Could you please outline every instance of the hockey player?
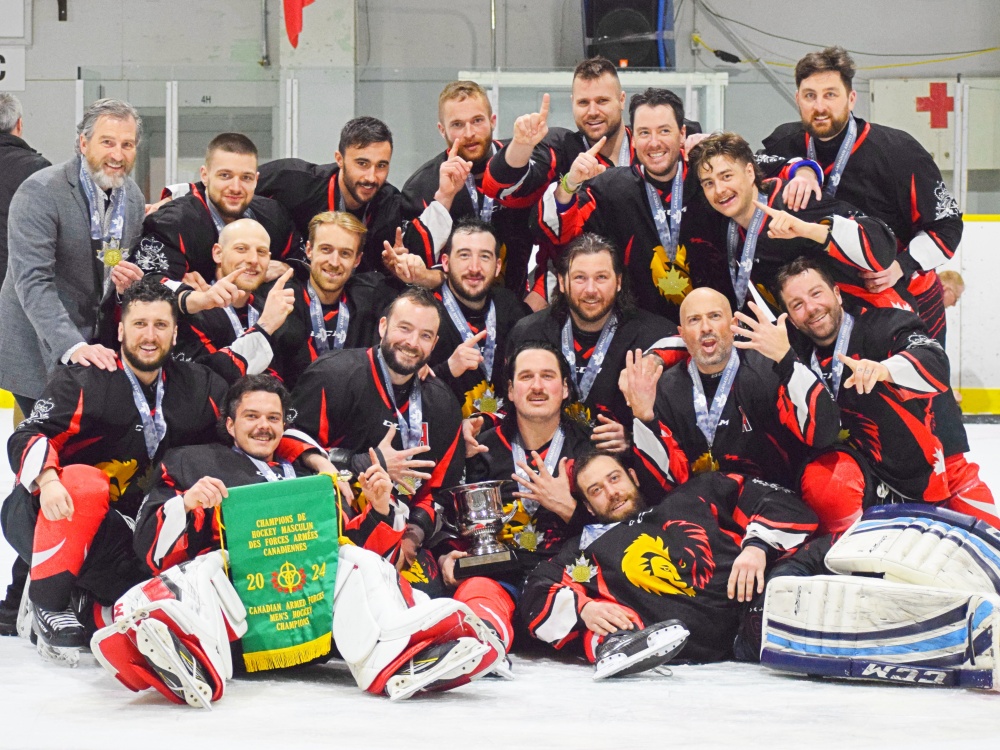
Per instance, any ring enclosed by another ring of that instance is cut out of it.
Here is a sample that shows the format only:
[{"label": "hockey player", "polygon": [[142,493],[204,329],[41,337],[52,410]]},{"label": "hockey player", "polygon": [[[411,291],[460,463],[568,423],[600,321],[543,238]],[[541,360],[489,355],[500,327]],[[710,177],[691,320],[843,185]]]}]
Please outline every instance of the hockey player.
[{"label": "hockey player", "polygon": [[578,533],[582,523],[582,514],[571,492],[571,463],[578,456],[591,449],[589,428],[564,417],[563,409],[571,391],[568,365],[553,345],[529,341],[515,350],[508,361],[507,370],[510,415],[497,426],[482,435],[478,454],[468,460],[466,478],[468,482],[512,479],[519,484],[518,491],[505,497],[505,514],[513,514],[500,533],[500,538],[516,549],[517,565],[492,577],[474,575],[459,582],[455,576],[456,561],[468,554],[462,549],[449,551],[438,559],[443,579],[448,586],[457,586],[453,598],[468,604],[475,613],[492,627],[509,651],[514,637],[513,619],[515,606],[526,575],[538,562],[555,554],[566,540]]},{"label": "hockey player", "polygon": [[579,538],[569,541],[555,557],[538,565],[528,578],[520,604],[520,616],[533,636],[560,649],[580,638],[587,658],[596,663],[594,679],[651,668],[672,657],[682,645],[685,660],[704,662],[723,660],[731,656],[741,613],[741,603],[764,591],[765,576],[778,557],[797,548],[816,529],[816,518],[795,494],[775,485],[734,474],[715,472],[700,475],[658,499],[640,494],[635,473],[609,454],[594,453],[578,460],[574,472],[579,496],[592,517]]},{"label": "hockey player", "polygon": [[[387,182],[393,147],[392,135],[386,124],[372,117],[359,117],[348,122],[342,129],[334,164],[319,165],[296,159],[277,159],[262,165],[256,193],[276,200],[287,209],[302,236],[307,236],[309,223],[315,215],[327,211],[350,212],[367,227],[359,272],[376,270],[390,276],[390,269],[382,264],[382,253],[386,243],[393,244],[397,229],[402,226],[401,195],[395,187]],[[431,243],[436,252],[443,244],[450,230],[449,208],[434,199],[420,216],[421,222],[433,238]],[[464,184],[467,168],[462,164],[452,161],[442,178],[442,199],[447,191],[452,197]]]},{"label": "hockey player", "polygon": [[[446,144],[445,149],[420,167],[409,177],[402,189],[404,219],[413,221],[407,232],[406,245],[422,256],[427,266],[433,266],[437,259],[432,234],[423,224],[420,216],[436,198],[447,208],[453,221],[472,215],[494,226],[498,242],[498,251],[504,285],[520,299],[524,297],[528,262],[534,242],[529,226],[529,214],[541,194],[541,188],[512,201],[497,201],[495,195],[488,194],[485,175],[487,162],[505,143],[493,138],[496,119],[485,90],[473,81],[452,81],[441,91],[438,103],[438,129]],[[452,158],[453,150],[455,160],[462,160],[471,166],[461,187],[449,200],[439,198],[441,167]]]},{"label": "hockey player", "polygon": [[[238,219],[224,228],[212,250],[214,265],[213,277],[221,289],[187,293],[182,289],[178,295],[180,310],[184,315],[180,322],[175,357],[207,363],[231,382],[243,375],[260,373],[269,367],[276,373],[280,373],[293,347],[287,335],[279,331],[293,308],[294,292],[285,286],[293,273],[289,269],[264,293],[259,291],[264,283],[270,257],[268,236],[262,225],[252,219]],[[226,294],[228,304],[221,306],[201,306],[200,299],[214,294]],[[191,304],[199,299],[197,307]]]},{"label": "hockey player", "polygon": [[286,286],[294,291],[294,308],[282,327],[285,359],[281,375],[286,384],[291,390],[307,366],[327,351],[366,347],[376,340],[377,323],[382,311],[396,295],[378,272],[355,273],[362,256],[362,248],[367,230],[364,224],[350,213],[337,211],[318,214],[309,223],[309,238],[305,250],[308,266],[294,261],[290,264],[294,274]]},{"label": "hockey player", "polygon": [[948,390],[948,359],[940,345],[928,335],[920,319],[915,314],[893,309],[861,307],[848,313],[843,307],[840,292],[815,261],[802,258],[780,270],[776,283],[791,324],[801,333],[793,342],[800,358],[819,374],[835,398],[847,441],[862,457],[872,474],[878,502],[909,500],[939,503],[995,524],[1000,522],[991,492],[978,476],[978,466],[968,463],[963,455],[945,456],[937,435],[943,415],[932,412],[931,397]]},{"label": "hockey player", "polygon": [[962,514],[924,505],[902,504],[869,508],[810,571],[819,575],[776,577],[768,583],[763,620],[761,662],[775,669],[823,676],[873,680],[899,684],[969,687],[1000,690],[1000,643],[997,617],[1000,610],[1000,535],[995,528]]},{"label": "hockey player", "polygon": [[254,219],[262,225],[270,238],[270,258],[276,261],[284,261],[299,248],[293,241],[294,229],[289,215],[279,203],[255,194],[257,182],[258,153],[253,141],[240,133],[223,133],[214,137],[207,147],[205,162],[200,169],[201,181],[187,186],[188,192],[183,195],[176,189],[173,199],[145,217],[141,241],[135,255],[136,262],[144,271],[163,274],[174,280],[187,280],[196,288],[202,289],[215,277],[215,263],[212,252],[224,227],[241,218]]},{"label": "hockey player", "polygon": [[[839,429],[836,406],[816,375],[787,347],[782,353],[779,343],[766,352],[752,351],[740,352],[734,341],[733,316],[727,298],[712,289],[696,289],[688,295],[681,307],[680,333],[691,359],[662,373],[662,365],[650,358],[628,355],[621,385],[635,416],[634,429],[635,451],[643,467],[665,491],[687,480],[691,475],[708,471],[736,472],[793,488],[799,467],[813,449],[826,448],[837,440]],[[767,320],[747,321],[777,329]]]},{"label": "hockey player", "polygon": [[[500,241],[495,226],[471,215],[458,219],[440,255],[445,281],[436,291],[444,310],[438,342],[429,361],[438,377],[449,386],[462,406],[463,418],[477,413],[493,415],[503,406],[507,386],[501,374],[508,337],[515,324],[531,311],[514,293],[496,283],[501,272]],[[426,267],[416,254],[408,254],[407,259],[415,274],[421,274]]]},{"label": "hockey player", "polygon": [[579,157],[571,170],[559,182],[548,187],[533,218],[541,234],[556,245],[563,245],[582,232],[592,232],[609,239],[619,252],[640,308],[674,320],[685,294],[699,286],[710,286],[728,294],[732,294],[724,250],[706,242],[703,221],[710,214],[695,180],[687,180],[687,166],[681,155],[685,137],[682,102],[675,94],[664,89],[649,89],[632,97],[630,109],[637,163],[630,167],[618,167],[605,171],[592,152],[589,161]]},{"label": "hockey player", "polygon": [[[297,463],[293,465],[274,456],[284,434],[286,419],[291,407],[291,396],[279,380],[267,375],[251,375],[240,379],[228,389],[221,413],[227,437],[226,443],[179,447],[169,450],[154,473],[153,484],[146,496],[136,520],[134,549],[154,574],[219,547],[220,531],[213,509],[223,503],[230,487],[287,479],[314,473]],[[387,492],[367,492],[368,504],[363,513],[344,522],[344,531],[354,544],[367,547],[369,539],[377,552],[385,552],[393,545],[406,522],[404,507]],[[371,488],[370,478],[380,469],[376,462],[359,478],[363,487]],[[383,546],[379,541],[387,538],[391,541]]]},{"label": "hockey player", "polygon": [[868,293],[861,273],[883,271],[896,258],[896,240],[891,231],[879,220],[867,217],[842,201],[831,198],[812,203],[802,211],[789,213],[781,196],[784,183],[780,178],[762,182],[749,144],[734,132],[711,135],[695,147],[690,156],[690,169],[697,175],[707,202],[718,213],[719,225],[716,243],[726,245],[738,309],[744,309],[749,299],[777,314],[773,284],[778,268],[803,254],[818,258],[844,292],[884,307],[909,305],[893,289],[887,289],[878,294]]},{"label": "hockey player", "polygon": [[[945,322],[941,287],[934,269],[953,256],[963,233],[962,215],[930,154],[912,137],[903,131],[866,122],[852,115],[857,96],[852,84],[855,71],[853,60],[842,47],[832,47],[808,54],[797,63],[795,73],[800,122],[783,124],[764,140],[763,165],[782,163],[789,158],[808,158],[819,163],[826,174],[823,193],[830,198],[834,196],[885,222],[899,239],[899,256],[885,271],[869,271],[865,277],[869,291],[877,293],[893,286],[901,277],[918,304],[918,310],[932,336],[944,342]],[[785,201],[795,210],[809,200],[809,188],[793,186]]]},{"label": "hockey player", "polygon": [[433,494],[441,488],[460,484],[465,464],[461,441],[461,409],[448,387],[433,376],[422,382],[416,374],[426,364],[437,341],[441,317],[436,299],[426,290],[410,287],[391,304],[379,322],[380,343],[372,348],[328,352],[310,365],[299,379],[293,397],[297,427],[314,436],[320,445],[332,451],[334,463],[359,475],[371,465],[369,450],[373,445],[380,464],[385,467],[398,490],[405,495],[410,520],[390,558],[406,569],[411,565],[423,541],[432,537],[437,519]]},{"label": "hockey player", "polygon": [[636,310],[630,293],[621,258],[610,242],[588,232],[575,239],[562,253],[558,278],[559,292],[551,307],[526,317],[516,325],[510,335],[508,347],[511,351],[531,341],[543,341],[557,347],[570,365],[574,396],[569,409],[572,416],[593,428],[595,448],[611,451],[627,450],[632,415],[618,387],[619,374],[624,366],[626,354],[636,348],[645,349],[675,332],[674,324],[658,316]]}]

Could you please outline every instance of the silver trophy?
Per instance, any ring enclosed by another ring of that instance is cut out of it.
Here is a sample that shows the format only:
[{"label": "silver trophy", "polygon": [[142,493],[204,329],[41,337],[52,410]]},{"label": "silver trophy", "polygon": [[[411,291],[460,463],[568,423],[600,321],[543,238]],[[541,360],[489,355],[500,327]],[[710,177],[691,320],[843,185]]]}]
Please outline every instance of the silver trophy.
[{"label": "silver trophy", "polygon": [[513,508],[509,513],[504,513],[502,493],[504,486],[514,484],[506,480],[501,481],[493,480],[457,486],[443,491],[453,504],[459,532],[462,536],[470,539],[472,544],[467,557],[457,559],[454,573],[456,580],[476,575],[488,575],[517,566],[516,554],[497,538],[505,525],[516,512]]}]

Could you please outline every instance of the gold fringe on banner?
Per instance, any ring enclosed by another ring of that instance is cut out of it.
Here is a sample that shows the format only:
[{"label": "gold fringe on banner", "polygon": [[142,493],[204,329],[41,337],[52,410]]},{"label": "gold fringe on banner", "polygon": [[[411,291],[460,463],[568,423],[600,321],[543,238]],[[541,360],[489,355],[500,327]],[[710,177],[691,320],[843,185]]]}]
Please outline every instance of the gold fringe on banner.
[{"label": "gold fringe on banner", "polygon": [[244,661],[247,672],[252,672],[296,666],[326,655],[331,651],[332,643],[332,633],[328,633],[310,642],[280,649],[250,653],[244,653]]}]

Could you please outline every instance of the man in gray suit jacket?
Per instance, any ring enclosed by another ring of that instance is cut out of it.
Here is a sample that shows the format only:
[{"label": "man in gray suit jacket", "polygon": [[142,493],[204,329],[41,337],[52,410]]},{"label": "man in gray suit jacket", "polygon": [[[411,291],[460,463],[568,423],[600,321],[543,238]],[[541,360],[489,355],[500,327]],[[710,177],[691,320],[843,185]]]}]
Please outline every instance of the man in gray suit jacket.
[{"label": "man in gray suit jacket", "polygon": [[0,387],[12,392],[25,414],[29,414],[47,381],[48,375],[56,365],[74,363],[109,370],[116,369],[115,352],[95,342],[101,299],[114,286],[119,293],[143,274],[139,267],[123,259],[141,236],[145,200],[137,184],[130,178],[141,133],[141,118],[132,106],[120,100],[102,99],[90,105],[78,127],[78,155],[69,161],[37,172],[21,185],[11,203],[8,228],[9,259],[8,273],[0,290]]}]

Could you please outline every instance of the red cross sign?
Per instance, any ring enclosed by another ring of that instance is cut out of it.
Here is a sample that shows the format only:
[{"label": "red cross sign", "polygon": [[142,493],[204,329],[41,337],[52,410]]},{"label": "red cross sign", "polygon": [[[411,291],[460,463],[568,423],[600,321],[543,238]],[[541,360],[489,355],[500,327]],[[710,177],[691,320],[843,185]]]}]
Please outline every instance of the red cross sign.
[{"label": "red cross sign", "polygon": [[948,112],[954,111],[954,98],[947,95],[947,83],[941,82],[929,83],[930,91],[929,97],[916,97],[916,112],[930,112],[930,128],[935,129],[944,129],[948,127]]}]

